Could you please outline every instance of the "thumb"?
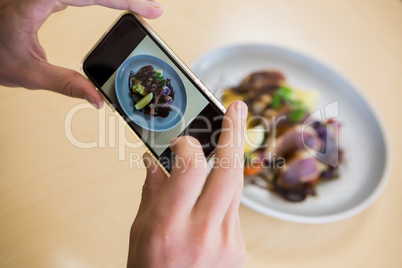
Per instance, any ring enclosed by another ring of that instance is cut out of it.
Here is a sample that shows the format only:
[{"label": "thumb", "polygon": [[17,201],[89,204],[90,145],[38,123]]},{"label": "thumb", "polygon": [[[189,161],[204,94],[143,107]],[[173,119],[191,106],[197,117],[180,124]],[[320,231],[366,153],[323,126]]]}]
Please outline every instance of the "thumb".
[{"label": "thumb", "polygon": [[150,19],[154,19],[162,15],[163,11],[162,5],[158,3],[153,0],[117,0],[113,1],[107,0],[94,0],[90,1],[74,0],[61,0],[62,3],[73,6],[86,6],[95,4],[115,9],[125,10],[129,10],[137,13],[142,16]]},{"label": "thumb", "polygon": [[162,5],[158,3],[153,0],[133,0],[129,1],[130,5],[129,4],[128,10],[134,11],[136,13],[142,16],[150,19],[154,19],[160,17],[162,14],[164,10]]},{"label": "thumb", "polygon": [[37,75],[36,76],[37,81],[35,84],[40,88],[49,90],[63,94],[72,97],[85,99],[97,108],[101,108],[103,106],[103,102],[102,98],[97,91],[92,83],[76,71],[52,65],[46,62],[43,62],[41,68],[36,70]]}]

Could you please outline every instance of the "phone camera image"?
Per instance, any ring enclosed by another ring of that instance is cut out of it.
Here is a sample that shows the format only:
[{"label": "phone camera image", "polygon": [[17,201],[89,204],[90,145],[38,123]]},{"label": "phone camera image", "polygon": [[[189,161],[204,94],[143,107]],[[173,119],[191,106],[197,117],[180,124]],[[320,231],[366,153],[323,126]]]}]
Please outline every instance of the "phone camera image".
[{"label": "phone camera image", "polygon": [[167,63],[161,59],[153,56],[144,54],[134,56],[126,60],[118,69],[115,81],[115,89],[118,101],[125,114],[135,123],[142,128],[152,131],[161,132],[169,130],[173,128],[179,124],[183,118],[187,107],[187,95],[185,87],[178,73]]},{"label": "phone camera image", "polygon": [[170,51],[148,27],[132,13],[125,13],[95,47],[86,58],[83,63],[83,69],[88,77],[98,88],[102,94],[123,118],[165,168],[170,171],[174,157],[169,147],[170,141],[174,138],[184,135],[190,135],[199,140],[207,157],[212,154],[216,146],[222,121],[223,113],[211,100],[194,80],[187,70]]}]

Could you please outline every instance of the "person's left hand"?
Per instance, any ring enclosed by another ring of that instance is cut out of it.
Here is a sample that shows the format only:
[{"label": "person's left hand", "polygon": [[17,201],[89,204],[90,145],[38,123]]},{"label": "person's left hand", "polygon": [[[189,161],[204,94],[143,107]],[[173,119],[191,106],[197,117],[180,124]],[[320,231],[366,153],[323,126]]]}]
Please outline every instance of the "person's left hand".
[{"label": "person's left hand", "polygon": [[73,97],[83,98],[87,100],[96,107],[100,107],[103,103],[102,99],[91,82],[77,72],[61,67],[55,66],[47,62],[46,54],[39,42],[37,33],[39,29],[50,15],[55,12],[63,10],[68,6],[77,6],[100,5],[116,9],[133,11],[147,18],[158,18],[163,12],[163,7],[152,0],[116,0],[112,1],[104,0],[1,0],[0,5],[0,84],[12,87],[24,87],[30,89],[45,89],[57,92]]}]

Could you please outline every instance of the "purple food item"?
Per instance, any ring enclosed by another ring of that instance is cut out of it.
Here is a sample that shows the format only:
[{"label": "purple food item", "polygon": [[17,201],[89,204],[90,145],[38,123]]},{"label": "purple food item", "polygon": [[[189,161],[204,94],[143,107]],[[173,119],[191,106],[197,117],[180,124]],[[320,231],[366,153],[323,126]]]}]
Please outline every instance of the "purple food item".
[{"label": "purple food item", "polygon": [[318,150],[321,148],[321,141],[317,135],[316,131],[312,127],[308,126],[304,128],[300,125],[296,125],[289,127],[279,135],[276,139],[271,135],[268,142],[268,146],[265,151],[266,156],[276,154],[276,157],[284,157],[297,150],[309,148],[309,149]]},{"label": "purple food item", "polygon": [[343,161],[342,151],[339,147],[339,124],[333,120],[329,120],[326,122],[314,122],[312,125],[321,141],[321,148],[316,152],[316,156],[323,162],[331,166],[337,167],[336,166]]},{"label": "purple food item", "polygon": [[173,98],[169,95],[171,92],[170,88],[169,88],[165,86],[159,91],[157,96],[154,100],[151,107],[151,114],[155,114],[158,116],[162,117],[166,117],[168,116],[170,111],[172,111],[171,107],[170,107],[173,101]]},{"label": "purple food item", "polygon": [[298,151],[288,158],[285,168],[279,170],[278,175],[273,184],[273,190],[288,201],[297,202],[303,201],[307,196],[316,194],[314,187],[315,182],[317,181],[321,173],[321,166],[317,159],[305,151]]},{"label": "purple food item", "polygon": [[326,139],[327,132],[326,129],[326,124],[319,121],[317,121],[313,123],[312,126],[316,131],[319,138],[325,141]]},{"label": "purple food item", "polygon": [[313,181],[317,179],[321,173],[320,165],[318,163],[317,159],[309,153],[305,151],[296,151],[288,160],[284,168],[280,169],[276,183],[281,186],[285,187],[292,187],[309,182]]},{"label": "purple food item", "polygon": [[320,178],[325,179],[331,179],[335,178],[339,176],[339,168],[337,167],[330,166],[328,165],[327,169],[321,173]]},{"label": "purple food item", "polygon": [[168,96],[165,96],[163,105],[161,106],[164,108],[166,108],[170,107],[170,106],[173,101],[172,97]]}]

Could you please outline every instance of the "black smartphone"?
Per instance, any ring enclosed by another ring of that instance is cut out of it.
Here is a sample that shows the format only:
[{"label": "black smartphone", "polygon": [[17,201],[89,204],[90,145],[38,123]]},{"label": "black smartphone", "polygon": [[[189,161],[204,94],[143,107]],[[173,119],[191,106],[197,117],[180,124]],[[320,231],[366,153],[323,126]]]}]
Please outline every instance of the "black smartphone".
[{"label": "black smartphone", "polygon": [[82,63],[82,69],[85,74],[95,85],[110,108],[122,116],[129,126],[142,141],[149,151],[159,162],[166,172],[170,172],[173,163],[174,157],[169,147],[170,140],[178,136],[187,135],[194,136],[201,144],[205,155],[208,160],[214,154],[218,140],[225,108],[219,101],[178,57],[146,23],[141,17],[131,12],[124,12],[90,51]]}]

